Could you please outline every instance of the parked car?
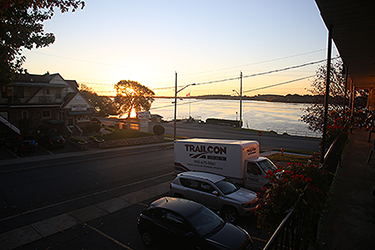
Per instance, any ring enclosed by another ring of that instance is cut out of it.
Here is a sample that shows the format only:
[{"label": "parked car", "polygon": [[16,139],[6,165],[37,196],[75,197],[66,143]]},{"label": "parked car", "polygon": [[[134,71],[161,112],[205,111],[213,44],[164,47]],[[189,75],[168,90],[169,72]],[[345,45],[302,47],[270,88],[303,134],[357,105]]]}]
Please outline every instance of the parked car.
[{"label": "parked car", "polygon": [[165,244],[173,249],[238,249],[245,250],[252,249],[253,242],[250,236],[245,230],[230,223],[226,222],[215,213],[201,204],[185,199],[173,197],[163,197],[151,203],[140,215],[138,219],[137,228],[143,242],[147,246],[152,246],[156,243]]},{"label": "parked car", "polygon": [[53,148],[63,148],[65,145],[65,140],[63,136],[53,131],[45,131],[38,134],[37,135],[37,140],[39,144],[48,149]]},{"label": "parked car", "polygon": [[[31,151],[31,144],[30,146],[31,140],[34,140],[35,142],[35,136],[31,135],[17,135],[15,136],[7,137],[3,142],[4,146],[12,150],[14,150],[15,153],[19,155],[22,153],[30,153]],[[38,148],[38,143],[35,143],[34,151],[36,151]]]},{"label": "parked car", "polygon": [[250,215],[255,208],[258,201],[257,194],[254,192],[244,188],[240,188],[237,184],[228,178],[220,175],[203,172],[188,171],[190,172],[186,172],[180,173],[170,185],[170,194],[171,196],[184,198],[198,202],[214,210],[221,212],[222,217],[227,221],[233,222],[240,216]]}]

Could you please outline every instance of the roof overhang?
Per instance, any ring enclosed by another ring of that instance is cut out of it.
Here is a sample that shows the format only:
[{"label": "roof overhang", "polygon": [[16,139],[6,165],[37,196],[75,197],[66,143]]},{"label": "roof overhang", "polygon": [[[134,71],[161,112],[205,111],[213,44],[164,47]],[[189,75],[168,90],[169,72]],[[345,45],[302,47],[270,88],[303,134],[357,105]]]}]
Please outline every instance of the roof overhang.
[{"label": "roof overhang", "polygon": [[338,1],[326,0],[315,0],[327,29],[331,29],[333,40],[344,63],[348,70],[349,75],[356,87],[362,89],[369,89],[375,86],[375,1],[361,0],[342,0]]}]

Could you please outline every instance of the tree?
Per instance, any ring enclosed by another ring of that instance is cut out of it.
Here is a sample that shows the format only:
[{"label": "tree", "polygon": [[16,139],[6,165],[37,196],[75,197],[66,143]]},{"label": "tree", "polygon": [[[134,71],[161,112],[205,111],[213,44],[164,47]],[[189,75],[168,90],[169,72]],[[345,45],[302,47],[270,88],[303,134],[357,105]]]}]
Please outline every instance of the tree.
[{"label": "tree", "polygon": [[117,105],[120,115],[127,113],[129,119],[133,108],[136,112],[141,111],[148,111],[151,107],[152,102],[154,101],[154,97],[155,93],[147,87],[135,81],[125,80],[120,80],[115,86],[116,92],[116,96],[114,100]]},{"label": "tree", "polygon": [[[308,124],[309,129],[313,131],[322,132],[323,128],[324,110],[323,106],[325,93],[327,72],[326,65],[322,65],[317,69],[315,77],[311,83],[311,87],[308,91],[312,93],[315,97],[315,99],[313,103],[304,109],[305,114],[301,118],[302,121]],[[335,124],[335,120],[338,118],[344,118],[344,105],[348,105],[348,97],[346,96],[345,77],[342,60],[340,59],[333,61],[331,68],[330,77],[329,102],[329,112],[327,124],[331,125]],[[367,97],[367,92],[363,90],[356,90],[355,97],[358,99],[362,99]]]},{"label": "tree", "polygon": [[79,90],[80,92],[90,104],[98,113],[98,115],[104,117],[110,115],[117,115],[118,112],[117,107],[115,103],[110,97],[106,96],[98,96],[98,94],[91,88],[84,84],[80,84]]},{"label": "tree", "polygon": [[52,18],[55,8],[59,9],[63,13],[71,10],[73,12],[80,7],[83,9],[85,4],[84,1],[78,0],[0,0],[1,4],[0,13],[0,86],[5,86],[11,83],[16,76],[24,72],[22,65],[26,58],[22,54],[22,48],[28,49],[45,47],[53,43],[55,40],[53,33],[45,33],[43,22]]}]

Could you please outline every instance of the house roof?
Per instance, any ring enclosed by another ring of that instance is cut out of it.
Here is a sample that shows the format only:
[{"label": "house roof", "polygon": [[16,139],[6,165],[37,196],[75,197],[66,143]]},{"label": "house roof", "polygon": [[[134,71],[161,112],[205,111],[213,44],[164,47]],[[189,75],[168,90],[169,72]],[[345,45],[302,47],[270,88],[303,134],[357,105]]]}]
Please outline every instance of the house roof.
[{"label": "house roof", "polygon": [[368,89],[375,86],[375,16],[374,12],[375,8],[375,1],[361,0],[342,0],[338,1],[324,0],[315,0],[327,28],[332,30],[332,36],[336,46],[344,63],[348,69],[349,76],[353,81],[354,85],[358,88]]},{"label": "house roof", "polygon": [[[32,74],[27,73],[18,78],[13,81],[13,84],[17,86],[26,86],[45,87],[67,87],[66,81],[62,78],[60,74],[57,73],[53,74],[49,74],[49,72],[46,73],[42,75]],[[61,78],[61,83],[53,82],[52,81],[57,78]]]},{"label": "house roof", "polygon": [[77,84],[76,80],[65,80],[66,83],[70,85],[69,86],[75,91],[78,91],[78,82]]}]

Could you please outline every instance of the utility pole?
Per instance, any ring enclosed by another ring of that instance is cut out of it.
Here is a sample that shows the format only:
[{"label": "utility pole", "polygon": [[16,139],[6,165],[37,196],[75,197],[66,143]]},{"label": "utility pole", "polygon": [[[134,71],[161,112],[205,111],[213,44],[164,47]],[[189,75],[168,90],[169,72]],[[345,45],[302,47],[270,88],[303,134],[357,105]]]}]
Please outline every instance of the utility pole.
[{"label": "utility pole", "polygon": [[177,93],[178,95],[177,88],[177,72],[175,72],[175,95],[174,110],[174,143],[176,140],[176,122],[177,106]]},{"label": "utility pole", "polygon": [[321,147],[321,158],[320,163],[324,164],[324,157],[326,152],[325,152],[327,132],[327,126],[329,102],[329,92],[330,80],[331,64],[331,60],[332,40],[332,26],[330,26],[328,32],[328,47],[327,56],[326,85],[325,95],[324,104],[324,112],[323,127],[323,131]]},{"label": "utility pole", "polygon": [[242,80],[243,76],[242,71],[240,71],[240,128],[242,128]]}]

